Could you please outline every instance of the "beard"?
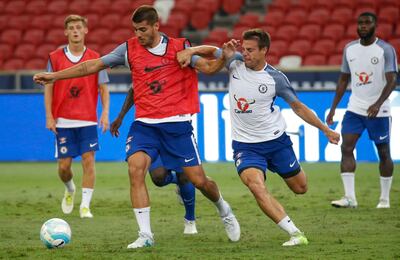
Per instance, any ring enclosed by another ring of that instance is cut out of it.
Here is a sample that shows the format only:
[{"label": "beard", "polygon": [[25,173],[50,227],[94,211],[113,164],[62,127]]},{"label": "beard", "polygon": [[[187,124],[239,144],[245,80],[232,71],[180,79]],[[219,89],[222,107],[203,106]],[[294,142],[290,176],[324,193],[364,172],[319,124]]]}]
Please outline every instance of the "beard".
[{"label": "beard", "polygon": [[359,30],[357,30],[357,32],[359,36],[362,40],[368,40],[372,38],[374,36],[375,32],[375,28],[371,28],[368,32],[363,35],[361,34]]}]

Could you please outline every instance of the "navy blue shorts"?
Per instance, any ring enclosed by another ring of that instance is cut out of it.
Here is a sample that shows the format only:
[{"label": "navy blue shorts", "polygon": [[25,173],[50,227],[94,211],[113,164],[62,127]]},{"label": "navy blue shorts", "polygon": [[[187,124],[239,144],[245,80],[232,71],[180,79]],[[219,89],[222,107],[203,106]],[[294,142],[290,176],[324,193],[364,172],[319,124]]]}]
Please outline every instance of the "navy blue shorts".
[{"label": "navy blue shorts", "polygon": [[171,170],[176,172],[181,173],[183,172],[183,169],[177,165],[175,166],[169,165],[169,168],[166,168],[160,157],[161,156],[158,156],[155,161],[152,162],[150,166],[149,171],[151,171],[158,168],[163,167],[167,169],[167,170]]},{"label": "navy blue shorts", "polygon": [[234,159],[238,174],[240,175],[242,171],[248,168],[256,168],[261,170],[265,174],[267,168],[271,171],[279,174],[283,178],[287,178],[295,176],[300,172],[301,168],[299,163],[292,148],[292,143],[289,137],[285,132],[281,136],[276,139],[258,143],[244,143],[236,141],[232,141],[232,147],[234,151]]},{"label": "navy blue shorts", "polygon": [[342,123],[342,127],[341,134],[357,134],[361,135],[366,128],[370,139],[370,140],[374,140],[375,144],[388,143],[390,142],[391,117],[382,117],[368,118],[367,116],[363,116],[346,110]]},{"label": "navy blue shorts", "polygon": [[71,157],[73,158],[83,154],[90,151],[99,151],[98,135],[97,128],[96,124],[91,126],[72,128],[57,128],[56,143],[56,151],[55,158],[67,158]]},{"label": "navy blue shorts", "polygon": [[159,155],[163,164],[168,169],[174,169],[178,167],[183,167],[196,166],[201,164],[197,144],[193,134],[193,127],[189,121],[181,122],[162,123],[154,124],[149,124],[138,121],[134,121],[131,126],[128,135],[126,143],[126,161],[133,154],[139,151],[143,151],[151,157],[152,162],[155,162]]}]

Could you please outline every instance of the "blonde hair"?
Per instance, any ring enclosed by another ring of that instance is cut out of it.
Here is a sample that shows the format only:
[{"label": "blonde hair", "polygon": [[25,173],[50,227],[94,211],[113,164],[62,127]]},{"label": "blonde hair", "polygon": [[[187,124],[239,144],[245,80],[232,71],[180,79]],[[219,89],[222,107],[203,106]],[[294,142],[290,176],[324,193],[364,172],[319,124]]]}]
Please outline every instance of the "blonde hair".
[{"label": "blonde hair", "polygon": [[73,14],[71,14],[66,17],[64,21],[64,28],[66,29],[69,23],[72,22],[79,22],[79,21],[83,23],[84,27],[87,27],[88,22],[87,18],[79,15]]}]

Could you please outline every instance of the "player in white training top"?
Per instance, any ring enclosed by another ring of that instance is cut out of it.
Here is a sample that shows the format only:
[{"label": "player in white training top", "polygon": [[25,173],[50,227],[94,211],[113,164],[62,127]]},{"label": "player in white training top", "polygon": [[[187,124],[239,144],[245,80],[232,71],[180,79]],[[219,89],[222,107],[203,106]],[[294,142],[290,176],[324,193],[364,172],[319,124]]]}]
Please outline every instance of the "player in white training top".
[{"label": "player in white training top", "polygon": [[395,87],[398,69],[395,50],[391,45],[376,37],[375,32],[377,24],[377,19],[374,13],[364,12],[358,18],[358,24],[357,31],[360,39],[347,44],[344,50],[341,72],[334,100],[326,120],[328,124],[332,124],[335,110],[343,95],[350,80],[351,82],[351,94],[346,113],[342,122],[342,132],[343,142],[341,146],[342,155],[341,166],[341,175],[344,186],[345,194],[343,198],[331,202],[332,206],[339,207],[357,207],[354,183],[354,174],[356,167],[356,163],[353,152],[357,142],[363,131],[367,129],[370,139],[374,141],[378,151],[381,189],[380,200],[376,208],[390,208],[389,195],[392,181],[393,163],[390,153],[390,135],[391,117],[389,96]]},{"label": "player in white training top", "polygon": [[[281,176],[292,191],[297,194],[304,194],[307,190],[306,176],[299,163],[292,148],[292,143],[289,136],[285,133],[286,123],[278,108],[274,103],[277,95],[287,101],[295,113],[308,123],[322,130],[331,143],[338,143],[340,135],[321,122],[309,108],[299,101],[286,76],[281,72],[266,63],[265,57],[269,49],[270,43],[270,36],[261,29],[251,29],[243,33],[242,53],[235,53],[235,47],[239,44],[235,39],[225,44],[224,55],[231,58],[227,64],[229,72],[229,83],[230,111],[232,123],[232,134],[235,165],[242,181],[253,194],[262,211],[291,236],[289,241],[282,244],[284,246],[307,245],[308,241],[304,234],[294,225],[293,221],[289,218],[281,204],[269,193],[264,184],[267,168]],[[189,54],[199,54],[194,50],[188,49]],[[231,48],[226,48],[227,44]]]}]

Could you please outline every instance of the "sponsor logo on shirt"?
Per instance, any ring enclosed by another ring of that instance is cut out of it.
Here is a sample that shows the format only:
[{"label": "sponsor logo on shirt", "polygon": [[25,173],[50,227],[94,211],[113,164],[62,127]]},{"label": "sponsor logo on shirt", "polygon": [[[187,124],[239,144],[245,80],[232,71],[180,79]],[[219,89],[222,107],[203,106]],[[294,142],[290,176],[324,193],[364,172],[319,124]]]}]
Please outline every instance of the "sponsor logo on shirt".
[{"label": "sponsor logo on shirt", "polygon": [[72,86],[70,89],[70,97],[73,98],[79,98],[81,90],[83,89],[81,88],[80,88],[77,86]]},{"label": "sponsor logo on shirt", "polygon": [[243,98],[237,98],[235,94],[234,96],[235,101],[236,99],[236,104],[238,109],[234,109],[235,113],[252,113],[252,111],[253,110],[249,109],[250,105],[255,103],[255,100],[253,99],[248,99],[241,97]]},{"label": "sponsor logo on shirt", "polygon": [[144,68],[144,72],[148,73],[151,72],[152,72],[161,68],[167,66],[167,64],[164,64],[160,65],[152,67],[147,66]]},{"label": "sponsor logo on shirt", "polygon": [[370,78],[373,74],[372,72],[369,74],[365,72],[357,73],[356,71],[356,76],[358,76],[359,82],[355,84],[357,85],[355,86],[361,86],[365,85],[370,84],[373,82],[370,79]]},{"label": "sponsor logo on shirt", "polygon": [[162,91],[163,85],[165,85],[166,82],[165,81],[161,81],[155,80],[149,83],[147,81],[146,83],[152,92],[152,94],[156,94],[161,92]]}]

